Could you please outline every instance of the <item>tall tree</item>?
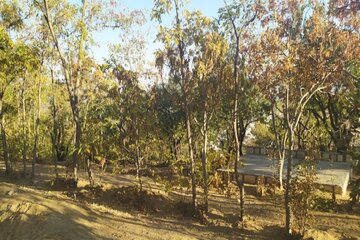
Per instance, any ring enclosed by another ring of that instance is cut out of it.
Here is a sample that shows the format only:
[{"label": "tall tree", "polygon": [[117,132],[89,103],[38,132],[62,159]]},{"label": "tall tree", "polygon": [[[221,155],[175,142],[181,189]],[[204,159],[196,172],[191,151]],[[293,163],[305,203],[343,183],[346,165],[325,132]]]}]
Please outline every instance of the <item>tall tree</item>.
[{"label": "tall tree", "polygon": [[241,56],[240,48],[242,35],[246,29],[255,21],[258,16],[258,6],[256,2],[252,1],[248,2],[242,1],[239,3],[234,1],[230,6],[225,2],[226,6],[219,10],[221,20],[226,30],[230,33],[233,49],[232,49],[233,77],[233,111],[232,109],[233,117],[232,123],[235,146],[235,159],[234,170],[235,178],[240,194],[240,210],[239,219],[242,223],[244,219],[244,197],[245,193],[244,188],[244,182],[240,179],[238,171],[240,162],[240,157],[241,153],[238,129],[239,115],[239,98],[241,94],[242,84],[242,80],[245,76],[244,67],[244,62]]},{"label": "tall tree", "polygon": [[36,102],[35,107],[36,105],[36,110],[34,116],[35,120],[34,133],[33,155],[32,162],[32,171],[31,175],[33,179],[35,176],[35,164],[37,160],[38,155],[37,150],[38,152],[38,147],[39,129],[40,119],[41,99],[41,83],[42,79],[39,77],[36,78],[37,82],[35,85],[36,87],[36,95],[35,93],[36,98]]},{"label": "tall tree", "polygon": [[[263,61],[264,72],[263,79],[268,84],[270,91],[267,96],[274,96],[272,101],[276,101],[281,102],[280,117],[286,132],[280,144],[278,140],[277,148],[282,149],[284,157],[287,149],[287,162],[286,181],[285,202],[286,218],[285,220],[287,233],[291,234],[291,226],[292,218],[290,206],[291,205],[290,186],[292,171],[292,151],[294,144],[293,140],[294,132],[303,116],[304,110],[311,98],[316,94],[322,91],[332,91],[333,82],[337,79],[342,79],[346,81],[344,69],[344,63],[354,58],[352,45],[343,45],[340,41],[341,31],[334,22],[330,21],[325,11],[325,8],[322,3],[316,2],[312,5],[307,5],[303,2],[291,1],[287,1],[271,6],[270,11],[275,21],[268,22],[272,27],[266,29],[262,39],[263,49],[266,49],[266,56]],[[306,14],[311,9],[312,15]],[[277,13],[288,13],[281,16]]]},{"label": "tall tree", "polygon": [[3,157],[5,161],[6,171],[8,175],[11,171],[11,163],[8,149],[6,127],[5,112],[6,114],[6,105],[5,98],[7,93],[11,90],[10,86],[17,78],[24,77],[27,67],[31,67],[31,61],[36,65],[36,60],[34,51],[21,42],[14,43],[5,29],[0,25],[0,37],[1,43],[0,47],[1,55],[0,66],[1,64],[0,71],[0,125],[2,142],[3,152]]},{"label": "tall tree", "polygon": [[161,26],[159,31],[158,38],[165,46],[165,50],[161,55],[158,51],[158,57],[164,60],[156,62],[163,62],[167,61],[170,69],[170,74],[173,79],[178,82],[181,88],[182,96],[181,100],[184,107],[186,131],[188,146],[188,151],[190,160],[191,172],[192,200],[192,205],[195,210],[197,207],[197,196],[196,185],[195,162],[194,149],[193,126],[193,112],[191,106],[191,95],[194,88],[194,84],[192,81],[192,73],[190,67],[192,61],[191,50],[189,47],[192,43],[192,39],[187,37],[184,31],[184,23],[182,17],[181,7],[183,6],[183,2],[180,0],[173,0],[173,2],[167,1],[155,0],[155,5],[152,13],[152,17],[160,22],[163,14],[168,13],[174,8],[175,14],[174,25],[169,29]]},{"label": "tall tree", "polygon": [[224,73],[224,69],[226,65],[225,58],[227,51],[227,44],[225,40],[216,30],[217,30],[214,24],[210,19],[203,16],[198,12],[195,12],[186,17],[187,30],[194,40],[195,63],[194,70],[194,80],[197,81],[197,97],[195,101],[199,102],[199,119],[202,119],[199,123],[202,137],[202,144],[201,156],[203,177],[204,201],[205,212],[208,213],[208,159],[207,155],[209,130],[211,121],[216,110],[218,110],[221,90],[223,86],[222,82]]},{"label": "tall tree", "polygon": [[[85,45],[89,39],[89,32],[94,21],[93,15],[97,8],[89,8],[87,0],[83,0],[81,7],[77,10],[76,6],[63,4],[65,6],[60,5],[50,6],[47,0],[44,0],[41,6],[45,20],[48,26],[56,50],[59,56],[69,97],[69,100],[75,125],[74,146],[72,164],[75,184],[78,180],[78,172],[77,174],[78,167],[79,155],[81,148],[82,122],[80,111],[80,91],[84,67],[83,63],[86,56]],[[78,32],[78,39],[66,39],[68,40],[76,42],[75,47],[70,41],[68,48],[69,49],[74,51],[70,52],[70,56],[66,56],[59,40],[60,31],[54,28],[53,19],[51,13],[53,8],[58,8],[64,7],[67,12],[69,13],[78,11],[79,13],[72,23],[76,32]]]}]

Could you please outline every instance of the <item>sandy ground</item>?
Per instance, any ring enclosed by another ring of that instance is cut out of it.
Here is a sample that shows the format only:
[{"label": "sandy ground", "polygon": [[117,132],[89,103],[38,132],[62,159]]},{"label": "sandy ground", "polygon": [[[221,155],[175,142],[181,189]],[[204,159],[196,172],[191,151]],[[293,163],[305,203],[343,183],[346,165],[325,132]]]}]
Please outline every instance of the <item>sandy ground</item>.
[{"label": "sandy ground", "polygon": [[[183,189],[166,193],[163,186],[148,178],[144,178],[144,186],[152,201],[147,202],[148,206],[141,210],[127,203],[133,201],[125,190],[124,186],[134,186],[136,182],[134,176],[105,173],[98,175],[97,182],[101,182],[104,188],[92,191],[85,187],[86,174],[82,172],[79,191],[68,191],[51,188],[50,181],[54,178],[52,167],[45,165],[38,165],[36,178],[34,183],[30,184],[28,179],[19,178],[9,179],[0,174],[0,239],[117,239],[281,239],[285,239],[282,228],[284,219],[282,196],[275,196],[259,197],[254,193],[254,188],[248,187],[246,201],[246,220],[243,227],[237,227],[233,226],[238,208],[236,196],[230,197],[212,191],[210,198],[210,212],[207,224],[202,224],[197,220],[185,215],[178,211],[181,205],[177,205],[177,201],[189,201],[191,191]],[[307,235],[319,239],[360,239],[360,217],[358,212],[349,213],[343,212],[338,213],[318,212],[312,211],[309,219],[311,228]]]}]

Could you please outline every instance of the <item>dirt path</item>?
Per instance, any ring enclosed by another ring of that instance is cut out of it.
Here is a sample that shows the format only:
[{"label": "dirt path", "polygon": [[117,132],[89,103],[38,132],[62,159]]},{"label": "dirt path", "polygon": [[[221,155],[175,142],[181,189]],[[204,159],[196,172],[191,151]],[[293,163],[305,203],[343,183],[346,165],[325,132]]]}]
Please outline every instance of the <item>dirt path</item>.
[{"label": "dirt path", "polygon": [[91,204],[87,205],[81,204],[62,194],[33,189],[26,187],[19,187],[13,184],[5,183],[0,183],[0,190],[1,201],[0,210],[0,218],[1,222],[0,227],[1,239],[113,239],[215,239],[213,238],[221,239],[221,236],[217,236],[213,233],[205,230],[203,226],[199,225],[194,227],[187,223],[178,223],[170,220],[153,218],[140,214],[130,214],[126,212],[112,209],[107,207]]},{"label": "dirt path", "polygon": [[[115,239],[273,239],[284,239],[282,234],[283,214],[281,197],[272,197],[260,198],[253,195],[246,195],[246,209],[247,219],[242,229],[234,228],[232,224],[236,218],[237,206],[237,200],[211,191],[210,204],[209,225],[204,225],[193,219],[179,214],[173,206],[175,201],[185,200],[189,197],[190,191],[182,190],[166,193],[163,186],[148,178],[144,179],[145,188],[154,195],[154,207],[157,211],[147,212],[137,211],[113,197],[116,192],[124,186],[133,186],[136,182],[134,176],[128,175],[114,175],[107,173],[101,174],[101,182],[107,187],[99,193],[91,193],[85,188],[81,187],[75,200],[74,196],[63,191],[55,191],[50,188],[49,182],[53,177],[51,166],[37,166],[37,177],[34,186],[30,186],[27,180],[20,179],[9,181],[0,175],[0,239]],[[360,216],[355,214],[312,212],[311,216],[312,236],[316,236],[316,239],[360,239]],[[86,179],[86,175],[82,173],[81,178]]]}]

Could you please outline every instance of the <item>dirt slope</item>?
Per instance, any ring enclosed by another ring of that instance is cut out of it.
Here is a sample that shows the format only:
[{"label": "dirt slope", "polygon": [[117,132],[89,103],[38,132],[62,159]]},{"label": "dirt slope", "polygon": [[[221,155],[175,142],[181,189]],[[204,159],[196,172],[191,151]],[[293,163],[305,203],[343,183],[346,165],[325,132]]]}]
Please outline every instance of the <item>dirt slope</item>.
[{"label": "dirt slope", "polygon": [[170,220],[150,219],[147,216],[135,215],[93,204],[82,206],[72,199],[56,192],[49,192],[22,187],[7,183],[0,183],[0,194],[1,198],[0,213],[0,239],[64,239],[173,239],[222,238],[209,232],[198,232],[197,229],[193,229],[179,225],[175,226]]},{"label": "dirt slope", "polygon": [[[86,182],[82,181],[83,186],[77,190],[75,199],[73,193],[51,189],[49,182],[53,179],[52,168],[45,166],[37,166],[37,176],[34,185],[20,177],[15,180],[9,180],[0,175],[0,240],[63,239],[223,239],[285,239],[283,232],[284,211],[281,196],[273,197],[258,197],[251,192],[251,188],[247,189],[246,204],[246,220],[242,229],[233,227],[238,209],[236,194],[230,198],[212,190],[210,198],[209,225],[200,224],[197,220],[180,215],[176,208],[182,206],[175,203],[190,199],[190,191],[186,189],[165,193],[162,184],[155,184],[152,179],[144,178],[145,189],[153,196],[154,204],[152,211],[139,211],[128,205],[117,194],[123,187],[136,185],[135,177],[130,175],[114,175],[107,173],[101,176],[101,181],[104,187],[98,192],[89,190],[84,186]],[[360,239],[360,217],[358,213],[335,213],[312,211],[310,218],[310,230],[306,236],[321,240],[336,239]],[[86,179],[85,174],[82,172],[82,179]],[[201,192],[199,197],[201,201]]]}]

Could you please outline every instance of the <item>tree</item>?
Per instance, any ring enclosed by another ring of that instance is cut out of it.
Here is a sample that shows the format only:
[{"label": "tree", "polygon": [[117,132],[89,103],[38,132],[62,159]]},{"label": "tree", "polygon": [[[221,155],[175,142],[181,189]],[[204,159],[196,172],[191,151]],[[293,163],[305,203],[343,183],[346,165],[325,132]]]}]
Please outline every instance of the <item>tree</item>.
[{"label": "tree", "polygon": [[23,16],[22,14],[21,7],[20,7],[18,2],[13,0],[3,0],[0,6],[0,25],[4,28],[8,30],[14,30],[16,31],[21,29],[24,25],[24,21],[27,16]]},{"label": "tree", "polygon": [[208,213],[208,161],[207,157],[208,141],[208,133],[211,121],[215,111],[218,110],[221,90],[222,90],[223,71],[226,64],[225,60],[225,56],[227,52],[227,44],[224,38],[217,32],[213,22],[209,19],[203,16],[199,12],[195,12],[186,17],[187,30],[194,40],[195,64],[193,72],[195,80],[197,81],[198,97],[195,101],[200,103],[199,116],[201,120],[199,124],[202,137],[202,147],[201,154],[203,178],[204,196],[205,197],[204,202],[205,212]]},{"label": "tree", "polygon": [[221,20],[222,20],[225,27],[230,33],[234,48],[232,52],[233,74],[233,122],[232,120],[235,146],[235,159],[234,170],[235,178],[240,194],[240,210],[239,219],[242,223],[244,219],[244,183],[240,180],[238,172],[241,152],[238,129],[239,113],[239,97],[241,96],[242,82],[245,78],[244,63],[244,58],[241,59],[240,52],[241,39],[247,27],[249,27],[255,20],[258,16],[258,5],[254,2],[239,2],[241,3],[234,2],[228,6],[225,0],[226,6],[219,10]]},{"label": "tree", "polygon": [[340,86],[334,84],[333,92],[323,93],[319,93],[314,96],[309,107],[313,115],[319,123],[320,126],[323,126],[330,137],[331,141],[328,145],[328,149],[331,150],[331,142],[332,142],[337,152],[346,152],[349,148],[350,143],[352,139],[354,129],[356,129],[358,119],[356,118],[358,109],[356,108],[355,93],[351,88],[355,87],[354,84],[348,88],[340,83]]},{"label": "tree", "polygon": [[183,140],[184,136],[183,132],[181,130],[183,127],[182,123],[184,123],[184,112],[182,106],[178,102],[179,97],[180,93],[175,84],[171,80],[167,83],[162,83],[155,85],[153,90],[154,92],[153,108],[156,114],[155,121],[156,119],[155,125],[158,130],[158,137],[166,143],[169,147],[170,159],[165,159],[167,165],[170,165],[170,160],[172,160],[173,165],[180,161],[179,156],[179,152],[182,140]]},{"label": "tree", "polygon": [[181,88],[182,98],[181,100],[184,107],[186,131],[191,170],[192,200],[192,205],[195,210],[197,207],[197,195],[196,186],[195,163],[194,150],[193,127],[193,114],[191,106],[191,95],[193,91],[192,73],[190,69],[190,64],[192,59],[190,46],[192,39],[187,37],[184,31],[184,23],[182,22],[180,8],[183,4],[183,2],[179,0],[174,0],[173,2],[167,1],[155,0],[155,5],[152,12],[152,17],[160,22],[163,14],[169,13],[173,7],[175,11],[175,22],[171,29],[160,27],[158,38],[165,46],[165,52],[158,52],[158,63],[165,63],[166,60],[170,69],[170,76],[176,81],[177,81]]},{"label": "tree", "polygon": [[[49,6],[48,0],[44,0],[42,5],[37,3],[40,7],[49,30],[56,50],[60,59],[62,69],[69,97],[69,100],[75,125],[73,160],[72,158],[74,180],[76,184],[78,177],[77,171],[78,167],[78,160],[81,149],[82,123],[81,109],[81,90],[84,72],[88,70],[84,64],[86,60],[86,49],[85,47],[90,38],[90,34],[97,24],[101,25],[95,17],[97,16],[100,2],[95,6],[88,4],[87,0],[83,0],[81,6],[78,10],[75,5],[59,3],[53,6]],[[53,25],[53,18],[51,15],[52,7],[58,11],[62,8],[66,12],[68,17],[74,17],[70,14],[74,14],[78,18],[73,18],[73,22],[66,18],[64,25],[69,24],[73,27],[73,30],[79,34],[77,39],[70,38],[68,34],[60,31],[66,30],[65,27],[62,29],[55,29]],[[59,38],[63,33],[67,38],[67,42],[68,56],[66,56],[64,50],[60,44]],[[73,42],[76,42],[75,49]],[[98,17],[102,17],[100,13]]]},{"label": "tree", "polygon": [[34,79],[38,80],[37,81],[35,85],[36,85],[36,111],[34,116],[35,120],[34,132],[35,132],[33,149],[32,168],[32,173],[31,175],[33,179],[35,176],[35,165],[37,158],[38,139],[39,135],[40,114],[41,104],[41,83],[42,79],[39,77],[38,77]]},{"label": "tree", "polygon": [[[296,1],[288,1],[272,6],[270,11],[275,21],[267,23],[275,27],[268,28],[263,35],[262,44],[267,53],[263,63],[265,75],[262,76],[263,80],[267,83],[268,95],[272,101],[281,102],[280,117],[282,123],[286,130],[280,142],[277,136],[277,149],[282,149],[284,157],[287,149],[287,162],[285,201],[286,219],[286,229],[287,233],[291,234],[291,198],[290,194],[292,171],[292,155],[294,131],[298,126],[304,112],[305,108],[314,95],[322,91],[332,91],[333,82],[337,79],[342,79],[346,81],[344,69],[344,62],[340,59],[353,59],[352,45],[343,46],[340,42],[341,30],[333,23],[327,15],[322,4],[317,2],[310,6]],[[308,8],[312,9],[312,15],[307,15]],[[278,12],[289,13],[282,16],[278,16]],[[279,178],[283,177],[280,171]]]},{"label": "tree", "polygon": [[0,123],[2,143],[3,153],[3,157],[5,161],[6,170],[6,174],[9,174],[11,171],[11,162],[8,149],[6,131],[6,122],[5,118],[6,108],[5,98],[7,93],[10,86],[16,79],[24,74],[26,70],[26,68],[31,66],[30,62],[36,64],[36,59],[34,59],[34,55],[33,51],[21,42],[17,43],[13,43],[5,29],[0,25],[0,38],[1,42],[0,49],[1,52],[0,57],[0,64],[1,68],[0,73]]},{"label": "tree", "polygon": [[69,99],[72,111],[74,123],[75,123],[75,136],[73,156],[73,171],[75,184],[78,179],[77,168],[78,170],[78,155],[80,150],[81,136],[81,120],[79,115],[78,96],[78,90],[80,82],[81,76],[80,72],[82,61],[84,56],[83,49],[83,44],[86,36],[86,32],[84,20],[86,8],[86,0],[82,1],[82,11],[81,18],[79,22],[80,28],[80,38],[78,42],[79,46],[78,52],[77,65],[76,74],[72,74],[72,68],[71,64],[67,59],[62,50],[60,44],[58,40],[58,36],[54,29],[52,21],[52,17],[50,14],[50,8],[47,0],[43,0],[43,14],[50,31],[54,44],[59,55],[69,96]]},{"label": "tree", "polygon": [[148,147],[151,141],[152,128],[153,124],[153,116],[150,110],[150,99],[147,92],[142,89],[139,85],[137,74],[130,71],[124,70],[121,66],[117,66],[113,71],[117,82],[116,84],[118,112],[120,113],[120,118],[116,119],[118,131],[120,132],[119,141],[121,148],[125,153],[124,155],[128,158],[133,161],[136,167],[136,178],[137,178],[140,190],[142,190],[141,170],[143,166],[144,159],[146,158]]}]

